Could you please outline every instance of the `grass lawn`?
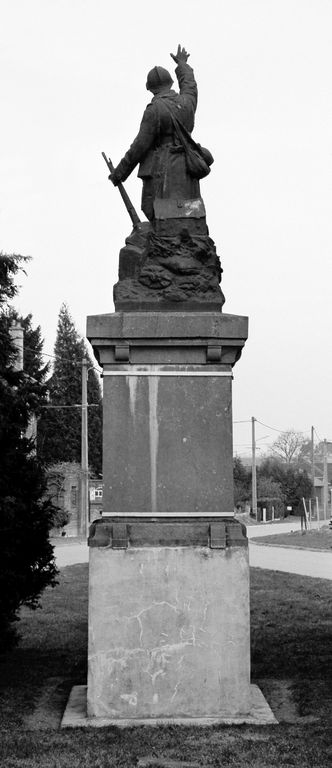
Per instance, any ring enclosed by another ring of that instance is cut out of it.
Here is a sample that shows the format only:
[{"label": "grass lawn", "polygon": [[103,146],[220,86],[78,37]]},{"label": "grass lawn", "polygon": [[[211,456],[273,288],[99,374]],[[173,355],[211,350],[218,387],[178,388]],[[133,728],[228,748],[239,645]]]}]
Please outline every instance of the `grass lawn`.
[{"label": "grass lawn", "polygon": [[301,531],[297,531],[290,533],[275,534],[266,536],[254,537],[251,540],[259,544],[266,544],[293,547],[298,547],[302,549],[312,549],[332,551],[332,530],[326,527],[320,529],[320,531],[316,530],[308,531],[302,534]]},{"label": "grass lawn", "polygon": [[203,767],[208,766],[242,768],[289,768],[294,765],[303,768],[326,768],[332,757],[332,717],[331,713],[332,667],[332,606],[331,583],[323,580],[256,569],[251,572],[252,644],[252,677],[261,687],[280,721],[279,726],[195,727],[166,726],[158,728],[144,727],[121,730],[114,727],[59,730],[60,720],[71,686],[86,681],[87,597],[88,565],[76,565],[62,569],[58,587],[45,591],[42,610],[33,612],[23,609],[20,627],[22,638],[20,645],[0,660],[1,725],[0,754],[0,768],[127,768],[139,765],[139,759],[154,757],[154,766],[171,766],[176,761]]}]

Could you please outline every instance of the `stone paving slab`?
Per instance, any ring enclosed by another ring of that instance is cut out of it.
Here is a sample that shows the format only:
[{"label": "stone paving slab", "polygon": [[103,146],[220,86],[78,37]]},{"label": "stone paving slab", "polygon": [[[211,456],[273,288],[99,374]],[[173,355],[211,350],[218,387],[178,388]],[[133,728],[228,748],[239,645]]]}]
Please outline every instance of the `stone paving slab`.
[{"label": "stone paving slab", "polygon": [[247,724],[252,725],[269,725],[278,723],[271,709],[258,686],[253,684],[249,687],[251,691],[251,709],[248,714],[232,718],[226,717],[188,718],[183,717],[175,718],[124,719],[88,718],[86,705],[87,693],[87,685],[73,686],[61,724],[61,728],[76,727],[101,727],[114,726],[122,728],[141,726],[180,725],[194,726],[231,725]]}]

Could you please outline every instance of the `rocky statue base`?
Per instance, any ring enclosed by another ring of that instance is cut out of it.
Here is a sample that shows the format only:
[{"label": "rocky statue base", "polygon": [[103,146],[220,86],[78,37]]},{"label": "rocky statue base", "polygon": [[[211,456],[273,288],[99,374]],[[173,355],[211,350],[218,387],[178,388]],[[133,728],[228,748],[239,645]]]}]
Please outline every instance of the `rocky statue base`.
[{"label": "rocky statue base", "polygon": [[247,318],[214,312],[128,312],[88,317],[88,336],[104,372],[103,468],[104,480],[104,514],[90,529],[88,685],[74,688],[62,725],[132,725],[144,723],[259,723],[276,722],[258,687],[250,685],[250,642],[248,545],[245,528],[234,519],[232,473],[232,368],[239,358],[247,336]]},{"label": "rocky statue base", "polygon": [[163,311],[167,310],[184,311],[220,311],[225,299],[219,286],[222,270],[213,240],[209,237],[205,219],[194,218],[190,219],[158,220],[152,225],[146,221],[135,227],[131,235],[127,238],[125,247],[120,251],[119,264],[119,281],[114,287],[113,297],[116,311],[131,311],[144,310]]}]

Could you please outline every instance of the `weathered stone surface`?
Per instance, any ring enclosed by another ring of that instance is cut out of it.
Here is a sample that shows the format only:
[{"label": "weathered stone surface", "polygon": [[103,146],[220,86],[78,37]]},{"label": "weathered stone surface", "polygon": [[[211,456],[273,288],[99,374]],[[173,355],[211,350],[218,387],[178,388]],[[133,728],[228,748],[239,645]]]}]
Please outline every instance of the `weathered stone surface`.
[{"label": "weathered stone surface", "polygon": [[88,716],[93,717],[128,718],[181,717],[215,717],[243,715],[250,710],[248,559],[247,548],[235,548],[229,551],[213,550],[204,547],[144,548],[114,550],[107,548],[90,549]]},{"label": "weathered stone surface", "polygon": [[105,514],[115,514],[133,511],[149,514],[161,512],[189,514],[193,512],[233,514],[231,377],[227,371],[211,365],[208,370],[192,366],[178,366],[171,370],[165,366],[153,367],[122,366],[104,373],[103,458],[104,493],[103,506]]},{"label": "weathered stone surface", "polygon": [[224,344],[228,341],[244,345],[248,335],[248,317],[212,311],[205,313],[174,311],[172,312],[120,312],[92,315],[87,318],[87,336],[95,347],[94,340],[109,340],[110,345],[114,339],[152,339],[157,340],[168,339],[172,340],[179,339],[188,340],[191,344],[200,339],[210,339],[215,342],[219,341]]}]

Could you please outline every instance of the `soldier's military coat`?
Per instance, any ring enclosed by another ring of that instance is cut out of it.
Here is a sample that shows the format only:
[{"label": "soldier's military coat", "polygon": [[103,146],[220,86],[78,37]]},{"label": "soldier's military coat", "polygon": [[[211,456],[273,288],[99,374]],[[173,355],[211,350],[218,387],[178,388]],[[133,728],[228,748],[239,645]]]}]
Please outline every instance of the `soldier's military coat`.
[{"label": "soldier's military coat", "polygon": [[116,168],[112,179],[115,184],[125,180],[139,163],[138,176],[143,180],[142,201],[142,210],[150,221],[154,218],[154,199],[159,198],[171,198],[181,200],[196,199],[200,196],[199,181],[188,174],[186,165],[184,149],[176,133],[170,110],[174,113],[189,132],[193,130],[195,113],[197,105],[197,86],[192,68],[186,62],[180,62],[175,71],[178,81],[180,93],[173,90],[165,90],[154,96],[150,104],[145,109],[138,134],[127,152]]}]

